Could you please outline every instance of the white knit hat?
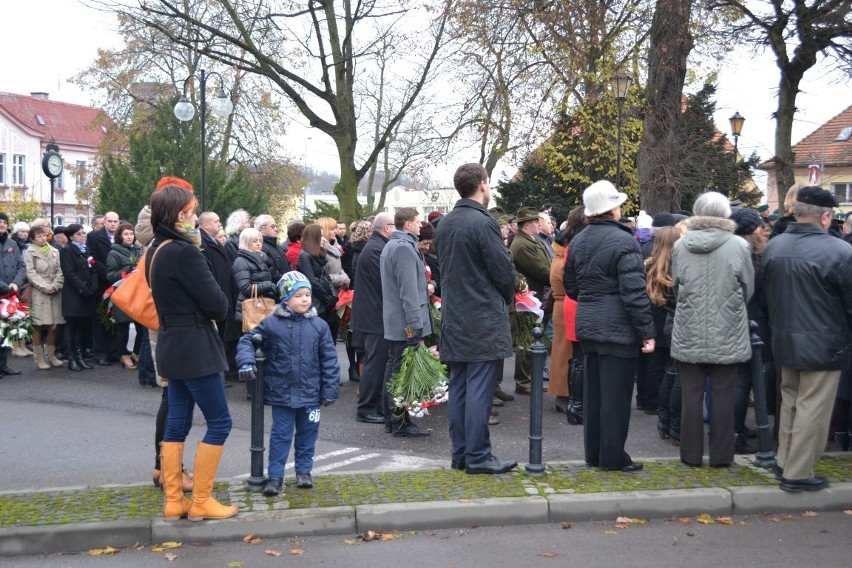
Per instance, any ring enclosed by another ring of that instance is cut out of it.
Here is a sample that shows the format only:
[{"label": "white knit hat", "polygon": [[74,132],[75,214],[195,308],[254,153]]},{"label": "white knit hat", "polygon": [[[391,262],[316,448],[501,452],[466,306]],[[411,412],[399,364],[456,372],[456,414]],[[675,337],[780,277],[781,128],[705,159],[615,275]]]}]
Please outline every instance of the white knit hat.
[{"label": "white knit hat", "polygon": [[613,184],[606,180],[602,180],[594,183],[585,190],[583,194],[583,201],[585,208],[585,215],[588,217],[599,215],[618,207],[626,201],[628,196],[624,193],[618,192]]},{"label": "white knit hat", "polygon": [[653,218],[649,215],[643,210],[641,210],[637,218],[636,225],[637,229],[648,229],[652,228],[653,222]]},{"label": "white knit hat", "polygon": [[12,230],[12,235],[16,234],[21,231],[30,231],[30,227],[26,222],[20,221],[16,223],[15,223]]}]

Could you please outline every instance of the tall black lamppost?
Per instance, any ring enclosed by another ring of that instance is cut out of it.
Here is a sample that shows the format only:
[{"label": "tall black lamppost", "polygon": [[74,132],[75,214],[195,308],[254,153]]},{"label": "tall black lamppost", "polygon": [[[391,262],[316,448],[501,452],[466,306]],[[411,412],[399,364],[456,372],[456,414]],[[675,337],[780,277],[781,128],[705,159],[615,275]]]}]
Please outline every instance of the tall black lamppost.
[{"label": "tall black lamppost", "polygon": [[735,164],[737,161],[737,153],[738,139],[741,133],[745,119],[737,110],[734,115],[729,118],[731,129],[732,135],[734,139],[734,158]]},{"label": "tall black lamppost", "polygon": [[225,92],[223,86],[224,82],[221,76],[217,72],[206,73],[203,68],[198,76],[192,74],[185,79],[182,96],[174,108],[174,113],[177,119],[184,122],[191,120],[195,113],[195,107],[188,99],[186,94],[188,84],[193,78],[198,79],[200,86],[200,111],[201,133],[201,178],[200,201],[201,211],[205,211],[206,183],[205,177],[206,161],[206,82],[209,77],[215,75],[219,80],[219,93],[211,104],[211,111],[214,116],[223,117],[230,115],[233,110],[233,104]]},{"label": "tall black lamppost", "polygon": [[64,166],[64,161],[59,148],[52,137],[50,141],[46,146],[42,161],[42,167],[43,171],[50,181],[50,224],[51,228],[55,224],[54,209],[54,198],[56,187],[56,180],[61,176]]},{"label": "tall black lamppost", "polygon": [[616,74],[610,81],[611,87],[615,95],[618,109],[617,128],[617,158],[616,187],[621,191],[621,161],[622,121],[622,110],[624,101],[626,97],[631,80],[629,76],[622,74]]}]

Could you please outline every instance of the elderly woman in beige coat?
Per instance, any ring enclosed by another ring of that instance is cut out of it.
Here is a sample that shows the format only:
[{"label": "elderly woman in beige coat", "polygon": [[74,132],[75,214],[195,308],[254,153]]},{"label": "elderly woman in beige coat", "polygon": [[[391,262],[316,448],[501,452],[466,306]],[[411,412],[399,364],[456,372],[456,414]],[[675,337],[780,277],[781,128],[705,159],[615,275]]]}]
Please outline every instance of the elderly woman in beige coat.
[{"label": "elderly woman in beige coat", "polygon": [[[33,226],[30,231],[31,244],[24,253],[27,276],[32,288],[30,303],[34,329],[32,343],[35,361],[39,369],[48,370],[52,367],[61,367],[64,363],[55,355],[57,325],[66,323],[62,315],[61,295],[64,279],[59,260],[59,251],[47,242],[48,234],[44,226]],[[42,335],[46,331],[46,339],[42,342]]]},{"label": "elderly woman in beige coat", "polygon": [[681,460],[689,466],[702,465],[704,437],[703,402],[706,384],[712,394],[711,417],[709,437],[709,463],[711,467],[727,467],[733,461],[735,446],[734,423],[734,395],[738,366],[751,358],[751,350],[746,306],[754,291],[754,273],[749,244],[734,233],[737,224],[728,219],[731,212],[727,197],[719,193],[709,192],[701,195],[694,204],[692,217],[687,221],[687,233],[673,247],[671,269],[676,304],[671,345],[671,357],[677,361],[682,384]]}]

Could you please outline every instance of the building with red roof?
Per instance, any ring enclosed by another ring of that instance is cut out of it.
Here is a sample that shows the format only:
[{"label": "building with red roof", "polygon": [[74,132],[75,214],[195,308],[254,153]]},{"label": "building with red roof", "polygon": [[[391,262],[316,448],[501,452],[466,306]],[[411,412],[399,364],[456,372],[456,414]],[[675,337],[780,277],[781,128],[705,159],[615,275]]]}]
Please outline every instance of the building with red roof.
[{"label": "building with red roof", "polygon": [[48,93],[35,93],[24,95],[0,92],[0,207],[8,206],[11,200],[35,200],[41,207],[42,216],[48,217],[50,209],[51,183],[40,167],[47,144],[53,141],[57,144],[64,159],[63,173],[57,180],[54,195],[54,225],[74,223],[88,224],[92,213],[91,204],[93,177],[96,167],[96,155],[105,135],[108,122],[105,113],[96,108],[50,100]]}]

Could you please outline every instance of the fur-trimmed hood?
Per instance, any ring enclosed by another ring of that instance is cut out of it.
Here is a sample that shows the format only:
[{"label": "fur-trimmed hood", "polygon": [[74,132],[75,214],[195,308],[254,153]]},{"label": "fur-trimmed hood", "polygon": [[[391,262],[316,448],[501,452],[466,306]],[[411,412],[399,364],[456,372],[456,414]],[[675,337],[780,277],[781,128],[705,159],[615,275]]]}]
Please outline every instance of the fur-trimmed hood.
[{"label": "fur-trimmed hood", "polygon": [[687,233],[683,238],[684,246],[691,252],[695,254],[708,254],[735,236],[736,223],[729,219],[705,216],[694,216],[687,221]]},{"label": "fur-trimmed hood", "polygon": [[318,316],[316,310],[313,306],[307,311],[303,314],[296,314],[287,309],[285,305],[281,303],[278,303],[275,308],[272,315],[279,317],[286,318],[293,318],[298,316],[308,318],[313,318]]}]

